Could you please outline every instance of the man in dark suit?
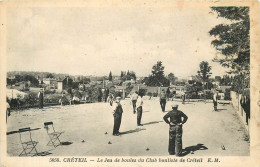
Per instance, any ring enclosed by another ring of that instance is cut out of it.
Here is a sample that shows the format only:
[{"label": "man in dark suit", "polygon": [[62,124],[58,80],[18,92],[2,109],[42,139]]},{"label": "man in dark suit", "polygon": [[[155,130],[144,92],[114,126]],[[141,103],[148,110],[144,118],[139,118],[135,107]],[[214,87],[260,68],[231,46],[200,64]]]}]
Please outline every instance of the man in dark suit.
[{"label": "man in dark suit", "polygon": [[[183,133],[182,129],[182,125],[186,122],[188,118],[182,111],[178,110],[178,105],[172,105],[172,111],[168,112],[163,118],[166,123],[169,124],[169,142],[168,151],[170,155],[174,155],[176,152],[176,156],[181,156],[182,154],[182,133]],[[167,119],[170,118],[170,121]]]}]

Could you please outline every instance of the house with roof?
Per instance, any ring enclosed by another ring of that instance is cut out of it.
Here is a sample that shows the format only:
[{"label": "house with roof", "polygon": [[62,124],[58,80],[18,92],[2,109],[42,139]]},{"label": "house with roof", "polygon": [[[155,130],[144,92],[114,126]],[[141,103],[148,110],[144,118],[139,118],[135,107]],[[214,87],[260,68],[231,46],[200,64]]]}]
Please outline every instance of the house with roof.
[{"label": "house with roof", "polygon": [[57,86],[58,90],[62,90],[67,89],[72,87],[73,81],[69,76],[64,77],[66,78],[57,81]]}]

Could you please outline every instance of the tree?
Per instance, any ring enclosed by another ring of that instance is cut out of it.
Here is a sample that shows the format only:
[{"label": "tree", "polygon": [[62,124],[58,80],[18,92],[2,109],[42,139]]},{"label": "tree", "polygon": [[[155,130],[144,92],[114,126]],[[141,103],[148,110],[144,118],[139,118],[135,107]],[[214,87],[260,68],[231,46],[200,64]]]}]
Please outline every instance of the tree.
[{"label": "tree", "polygon": [[175,84],[176,78],[174,74],[173,73],[169,73],[171,74],[168,74],[168,78],[171,84]]},{"label": "tree", "polygon": [[127,72],[121,71],[121,75],[120,76],[122,81],[131,80],[131,79],[136,80],[136,75],[134,71],[130,71],[128,70]]},{"label": "tree", "polygon": [[164,66],[163,66],[161,61],[158,61],[152,68],[152,74],[149,76],[144,78],[144,83],[148,86],[169,86],[170,82],[164,75]]},{"label": "tree", "polygon": [[30,81],[33,87],[34,86],[38,86],[39,85],[39,81],[33,76],[29,75],[25,75],[24,77],[23,75],[23,81]]},{"label": "tree", "polygon": [[202,61],[199,66],[200,68],[199,72],[198,70],[198,75],[200,79],[204,82],[207,82],[210,76],[211,76],[211,71],[210,73],[211,69],[211,65],[210,67],[207,61]]},{"label": "tree", "polygon": [[112,72],[110,71],[108,79],[110,81],[112,81]]},{"label": "tree", "polygon": [[249,34],[250,26],[249,11],[249,7],[211,7],[211,9],[217,13],[218,17],[225,18],[232,22],[229,24],[219,24],[209,31],[210,35],[215,37],[216,39],[211,42],[214,47],[225,56],[221,58],[214,59],[214,61],[219,62],[222,66],[227,67],[231,69],[230,73],[241,74],[245,74],[249,75],[250,65],[250,38]]},{"label": "tree", "polygon": [[54,78],[53,74],[49,73],[46,75],[46,78]]}]

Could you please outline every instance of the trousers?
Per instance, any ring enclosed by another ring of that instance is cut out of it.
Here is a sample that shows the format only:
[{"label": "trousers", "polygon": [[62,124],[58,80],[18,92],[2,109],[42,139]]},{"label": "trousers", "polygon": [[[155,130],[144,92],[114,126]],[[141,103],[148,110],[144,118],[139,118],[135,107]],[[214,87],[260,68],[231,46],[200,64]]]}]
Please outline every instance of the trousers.
[{"label": "trousers", "polygon": [[213,99],[214,106],[214,110],[217,111],[217,101],[214,101]]},{"label": "trousers", "polygon": [[120,126],[121,124],[122,114],[114,114],[114,124],[113,131],[113,135],[115,135],[119,133]]},{"label": "trousers", "polygon": [[133,113],[137,112],[136,111],[136,104],[137,100],[132,100],[133,109]]},{"label": "trousers", "polygon": [[166,101],[166,99],[161,99],[160,102],[161,108],[163,112],[165,111]]},{"label": "trousers", "polygon": [[142,106],[139,106],[137,109],[137,125],[140,125],[141,124],[142,112]]},{"label": "trousers", "polygon": [[172,155],[176,153],[176,156],[181,156],[182,152],[182,133],[183,133],[182,129],[182,125],[173,125],[175,126],[170,126],[169,131],[169,142],[168,151],[170,155]]}]

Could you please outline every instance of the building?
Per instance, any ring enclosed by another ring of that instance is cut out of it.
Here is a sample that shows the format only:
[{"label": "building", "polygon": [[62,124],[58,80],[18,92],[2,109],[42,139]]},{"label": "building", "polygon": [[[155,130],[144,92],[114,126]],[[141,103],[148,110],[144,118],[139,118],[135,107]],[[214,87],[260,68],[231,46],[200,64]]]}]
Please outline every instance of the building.
[{"label": "building", "polygon": [[47,87],[54,89],[58,87],[58,81],[56,79],[50,78],[43,78],[42,82],[47,85]]},{"label": "building", "polygon": [[57,86],[58,90],[62,90],[67,89],[72,87],[73,81],[69,76],[66,76],[64,79],[57,81]]}]

